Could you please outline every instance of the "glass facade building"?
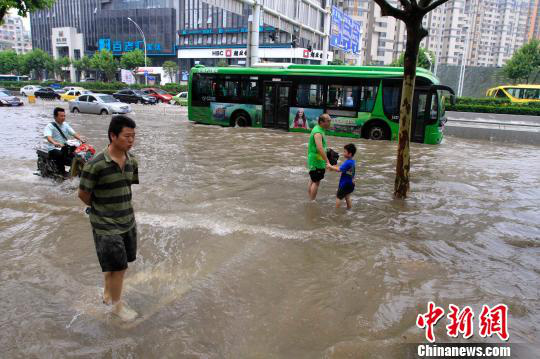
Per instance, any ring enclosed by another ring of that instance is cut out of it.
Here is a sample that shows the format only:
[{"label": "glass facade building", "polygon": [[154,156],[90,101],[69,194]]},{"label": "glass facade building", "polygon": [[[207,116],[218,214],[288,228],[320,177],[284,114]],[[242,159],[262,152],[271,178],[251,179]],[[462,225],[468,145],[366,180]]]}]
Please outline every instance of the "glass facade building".
[{"label": "glass facade building", "polygon": [[[85,54],[89,55],[103,48],[110,49],[116,55],[138,48],[143,49],[142,38],[135,25],[126,19],[130,17],[140,26],[146,37],[148,56],[152,57],[153,66],[159,66],[166,60],[176,60],[184,72],[194,65],[196,60],[208,65],[214,65],[219,59],[176,58],[180,50],[201,49],[246,48],[248,34],[247,30],[249,17],[252,11],[251,6],[240,0],[57,0],[50,9],[36,11],[31,14],[32,44],[35,48],[40,48],[52,54],[51,43],[52,28],[63,27],[73,27],[84,36]],[[320,34],[323,30],[325,0],[260,0],[263,7],[261,17],[260,48],[280,49],[293,47],[317,50],[322,49],[322,38]],[[243,58],[231,58],[226,60],[229,64],[243,63]],[[310,60],[296,59],[273,59],[279,61],[309,62]],[[270,10],[282,15],[272,14]]]},{"label": "glass facade building", "polygon": [[69,27],[75,27],[80,33],[84,34],[85,48],[85,52],[92,53],[97,50],[97,45],[98,39],[96,18],[101,5],[102,0],[56,0],[50,9],[40,10],[30,14],[30,19],[33,49],[39,48],[47,52],[52,55],[52,46],[51,42],[52,28]]}]

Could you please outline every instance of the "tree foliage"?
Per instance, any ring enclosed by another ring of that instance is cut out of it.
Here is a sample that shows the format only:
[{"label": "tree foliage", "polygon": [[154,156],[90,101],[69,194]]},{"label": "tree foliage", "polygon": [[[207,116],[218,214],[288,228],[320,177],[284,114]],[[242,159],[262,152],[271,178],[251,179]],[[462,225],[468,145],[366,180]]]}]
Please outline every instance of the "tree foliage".
[{"label": "tree foliage", "polygon": [[118,69],[118,62],[114,58],[113,53],[106,49],[102,49],[101,51],[95,53],[92,57],[90,61],[90,65],[92,69],[97,71],[104,75],[108,82],[109,81],[114,80],[116,73]]},{"label": "tree foliage", "polygon": [[53,60],[53,67],[55,75],[60,76],[62,81],[66,80],[65,79],[65,68],[70,66],[71,64],[71,60],[66,56]]},{"label": "tree foliage", "polygon": [[[141,49],[136,49],[136,50],[124,53],[121,57],[120,62],[120,66],[124,69],[133,70],[137,67],[145,66],[145,58],[144,53]],[[151,66],[151,61],[148,57],[146,61],[146,66]]]},{"label": "tree foliage", "polygon": [[329,62],[329,65],[344,65],[344,61],[338,58],[337,58],[333,59],[333,60]]},{"label": "tree foliage", "polygon": [[175,62],[171,61],[165,61],[163,64],[163,69],[164,71],[171,80],[173,82],[177,81],[176,80],[176,75],[178,71],[178,66]]},{"label": "tree foliage", "polygon": [[14,74],[19,72],[20,62],[20,57],[16,52],[12,50],[6,51],[0,51],[0,74],[8,74],[12,73]]},{"label": "tree foliage", "polygon": [[228,67],[229,65],[228,61],[225,59],[221,59],[216,63],[216,67]]},{"label": "tree foliage", "polygon": [[44,75],[44,71],[53,71],[54,67],[54,63],[52,58],[49,54],[44,51],[40,49],[35,49],[23,55],[20,65],[20,69],[21,73],[26,74],[33,74],[37,79],[42,79]]},{"label": "tree foliage", "polygon": [[[425,69],[430,70],[435,64],[435,54],[431,51],[424,48],[419,48],[418,58],[417,62],[417,66]],[[405,55],[403,52],[399,57],[399,58],[392,62],[391,66],[396,66],[400,67],[404,66],[404,59]]]},{"label": "tree foliage", "polygon": [[51,6],[56,0],[0,0],[0,25],[2,24],[4,16],[5,16],[9,9],[13,8],[17,10],[19,15],[25,17],[28,13]]},{"label": "tree foliage", "polygon": [[503,69],[506,76],[515,82],[523,82],[527,83],[536,81],[540,72],[540,40],[533,39],[524,45],[513,54],[513,55],[507,62]]}]

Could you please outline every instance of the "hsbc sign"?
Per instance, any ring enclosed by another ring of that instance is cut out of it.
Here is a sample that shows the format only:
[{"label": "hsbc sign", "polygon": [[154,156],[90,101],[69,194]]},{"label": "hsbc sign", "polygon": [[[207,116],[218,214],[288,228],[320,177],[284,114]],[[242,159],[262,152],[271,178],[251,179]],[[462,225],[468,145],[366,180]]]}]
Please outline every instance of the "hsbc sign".
[{"label": "hsbc sign", "polygon": [[[247,58],[247,48],[219,48],[209,49],[187,48],[180,48],[178,51],[178,58],[190,59],[211,58]],[[316,60],[321,61],[323,57],[323,52],[320,50],[310,50],[302,48],[260,48],[258,54],[260,59],[289,59],[293,58],[298,59]],[[327,55],[328,61],[333,60],[333,54],[330,50]]]},{"label": "hsbc sign", "polygon": [[216,50],[211,50],[211,57],[216,58],[245,58],[246,56],[247,50],[245,49],[214,49]]}]

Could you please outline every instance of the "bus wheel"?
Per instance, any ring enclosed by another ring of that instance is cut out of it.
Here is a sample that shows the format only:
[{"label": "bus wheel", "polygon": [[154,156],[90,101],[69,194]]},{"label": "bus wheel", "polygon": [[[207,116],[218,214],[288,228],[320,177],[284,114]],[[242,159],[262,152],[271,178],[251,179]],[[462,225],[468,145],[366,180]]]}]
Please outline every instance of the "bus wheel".
[{"label": "bus wheel", "polygon": [[232,115],[231,125],[232,127],[236,126],[241,127],[245,127],[250,126],[251,121],[249,115],[245,112],[241,111],[236,113]]},{"label": "bus wheel", "polygon": [[385,124],[381,122],[377,122],[372,124],[366,129],[364,137],[368,139],[375,140],[389,140],[390,136],[389,135],[389,130]]}]

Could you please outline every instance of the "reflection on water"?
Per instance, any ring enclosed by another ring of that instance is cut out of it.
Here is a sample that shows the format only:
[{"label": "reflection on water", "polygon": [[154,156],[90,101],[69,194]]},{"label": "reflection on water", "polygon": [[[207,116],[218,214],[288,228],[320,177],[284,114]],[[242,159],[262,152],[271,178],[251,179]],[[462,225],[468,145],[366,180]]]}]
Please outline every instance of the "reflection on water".
[{"label": "reflection on water", "polygon": [[[88,221],[76,196],[77,180],[58,184],[33,175],[35,168],[35,146],[52,110],[52,105],[4,110],[0,138],[0,280],[0,321],[2,356],[48,356],[137,357],[236,358],[265,358],[368,357],[399,357],[397,344],[424,341],[424,334],[414,326],[416,317],[431,299],[441,306],[470,305],[479,314],[482,304],[507,303],[510,311],[510,342],[538,343],[540,252],[540,148],[447,138],[441,146],[413,145],[411,196],[406,202],[392,200],[395,143],[354,140],[357,147],[357,186],[351,211],[333,209],[338,174],[327,174],[315,203],[307,202],[306,135],[267,130],[194,125],[186,121],[185,110],[136,106],[137,143],[133,152],[139,157],[141,184],[133,189],[140,240],[139,256],[127,275],[125,298],[143,317],[128,326],[114,321],[99,304],[102,281]],[[98,149],[105,146],[109,116],[68,115],[68,121]],[[330,146],[341,151],[348,139],[329,138]],[[443,323],[436,327],[436,336],[447,342]]]}]

